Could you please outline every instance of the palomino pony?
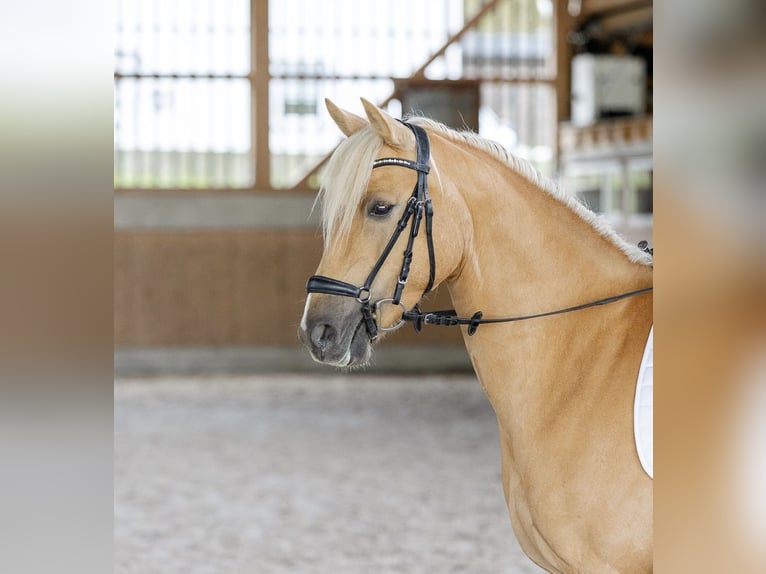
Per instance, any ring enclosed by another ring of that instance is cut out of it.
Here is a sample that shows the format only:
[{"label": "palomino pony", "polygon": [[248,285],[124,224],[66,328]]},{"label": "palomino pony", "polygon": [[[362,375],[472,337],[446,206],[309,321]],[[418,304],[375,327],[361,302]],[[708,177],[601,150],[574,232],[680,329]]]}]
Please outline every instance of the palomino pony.
[{"label": "palomino pony", "polygon": [[[652,571],[652,482],[639,463],[634,444],[632,414],[637,372],[652,323],[652,260],[646,251],[628,245],[577,201],[541,177],[529,164],[506,153],[500,146],[470,133],[458,132],[423,117],[401,122],[363,99],[367,120],[326,102],[331,115],[346,137],[330,160],[321,194],[325,250],[316,275],[310,278],[300,336],[316,361],[342,367],[367,363],[374,340],[400,323],[460,325],[473,366],[498,419],[504,492],[511,521],[521,547],[532,560],[551,573],[640,573]],[[417,304],[425,293],[442,282],[447,285],[456,313],[423,313]]]}]

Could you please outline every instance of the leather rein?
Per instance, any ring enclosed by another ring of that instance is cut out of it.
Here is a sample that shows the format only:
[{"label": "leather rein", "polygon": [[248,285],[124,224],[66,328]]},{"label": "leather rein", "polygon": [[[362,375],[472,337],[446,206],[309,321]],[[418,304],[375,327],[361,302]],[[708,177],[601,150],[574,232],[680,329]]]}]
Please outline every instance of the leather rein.
[{"label": "leather rein", "polygon": [[[385,166],[397,166],[417,171],[417,182],[402,214],[387,244],[361,287],[340,280],[319,275],[309,277],[306,288],[307,293],[320,293],[354,298],[360,303],[362,318],[370,341],[374,341],[380,332],[394,331],[404,322],[411,322],[416,332],[420,332],[424,324],[445,326],[466,325],[469,337],[475,333],[479,325],[520,321],[566,313],[607,304],[652,291],[652,286],[582,304],[552,311],[520,316],[496,318],[483,318],[483,313],[479,310],[470,317],[459,317],[453,309],[427,312],[421,311],[418,303],[409,311],[400,300],[406,285],[413,256],[414,243],[424,217],[425,223],[429,262],[429,281],[422,295],[431,291],[434,282],[436,265],[432,234],[433,218],[433,209],[427,183],[427,176],[429,172],[430,146],[427,134],[421,127],[399,120],[412,131],[416,139],[417,155],[416,161],[400,158],[380,158],[373,162],[372,169]],[[376,277],[400,236],[409,225],[410,229],[396,286],[392,297],[371,302],[371,288]],[[376,320],[382,304],[400,305],[403,314],[399,322],[390,327],[381,327]]]}]

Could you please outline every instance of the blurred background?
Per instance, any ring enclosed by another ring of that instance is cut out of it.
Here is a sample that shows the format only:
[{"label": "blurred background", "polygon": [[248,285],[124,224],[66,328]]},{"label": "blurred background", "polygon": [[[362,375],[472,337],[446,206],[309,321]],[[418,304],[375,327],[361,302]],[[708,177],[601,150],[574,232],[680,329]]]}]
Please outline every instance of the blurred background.
[{"label": "blurred background", "polygon": [[[421,113],[458,128],[466,127],[496,141],[578,193],[584,202],[610,219],[631,242],[652,238],[652,2],[619,0],[385,0],[371,4],[340,0],[261,0],[191,1],[116,0],[114,14],[114,225],[114,307],[115,361],[118,374],[320,370],[298,346],[296,332],[305,296],[304,283],[319,262],[321,239],[311,210],[324,162],[342,136],[324,108],[324,97],[361,115],[360,95],[381,105],[395,115]],[[457,330],[427,329],[419,336],[404,328],[377,349],[374,370],[469,370],[470,366]],[[445,293],[437,293],[433,305],[450,306]]]}]

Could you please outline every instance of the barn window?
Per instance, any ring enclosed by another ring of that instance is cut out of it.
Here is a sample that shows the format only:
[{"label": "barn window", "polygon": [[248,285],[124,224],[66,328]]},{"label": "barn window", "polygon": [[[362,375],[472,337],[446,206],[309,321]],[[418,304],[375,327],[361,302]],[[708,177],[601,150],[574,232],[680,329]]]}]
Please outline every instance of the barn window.
[{"label": "barn window", "polygon": [[396,88],[403,81],[469,80],[480,83],[479,131],[551,173],[555,156],[557,127],[552,0],[381,0],[375,3],[374,18],[354,0],[117,0],[115,30],[115,187],[149,189],[303,189],[316,187],[318,170],[341,137],[324,110],[323,99],[328,96],[341,106],[359,111],[358,95],[388,106],[393,113],[404,112]]}]

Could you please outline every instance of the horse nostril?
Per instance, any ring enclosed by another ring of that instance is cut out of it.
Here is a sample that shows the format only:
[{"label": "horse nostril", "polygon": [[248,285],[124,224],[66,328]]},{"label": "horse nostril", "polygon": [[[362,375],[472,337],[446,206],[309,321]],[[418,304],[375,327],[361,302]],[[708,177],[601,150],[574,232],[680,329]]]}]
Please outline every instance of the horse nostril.
[{"label": "horse nostril", "polygon": [[317,349],[324,350],[328,345],[333,343],[336,339],[337,333],[334,327],[325,323],[317,323],[311,330],[310,338],[312,343]]}]

